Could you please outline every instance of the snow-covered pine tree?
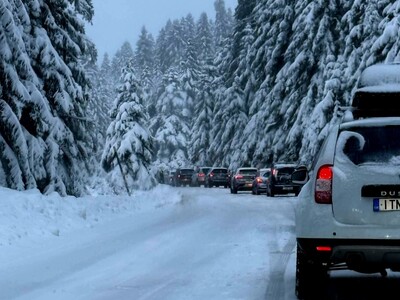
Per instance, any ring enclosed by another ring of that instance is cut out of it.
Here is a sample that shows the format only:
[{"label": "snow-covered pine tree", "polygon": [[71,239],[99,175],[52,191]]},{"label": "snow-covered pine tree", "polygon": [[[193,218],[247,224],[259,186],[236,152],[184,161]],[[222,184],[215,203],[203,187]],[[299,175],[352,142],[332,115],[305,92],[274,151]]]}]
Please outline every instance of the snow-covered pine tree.
[{"label": "snow-covered pine tree", "polygon": [[94,144],[95,148],[93,157],[97,163],[99,165],[104,147],[107,129],[111,121],[110,118],[110,112],[113,101],[116,96],[116,90],[113,83],[110,61],[106,52],[99,68],[97,65],[87,64],[92,66],[86,68],[90,70],[91,84],[91,95],[88,107],[88,114],[92,120],[92,134],[94,137]]},{"label": "snow-covered pine tree", "polygon": [[214,139],[210,147],[214,153],[218,153],[221,158],[218,162],[218,164],[228,166],[233,169],[237,168],[241,164],[246,162],[240,161],[240,152],[237,151],[239,147],[243,152],[243,148],[240,142],[242,138],[244,128],[248,122],[248,118],[246,104],[244,100],[243,91],[240,87],[240,82],[238,76],[234,81],[232,86],[224,91],[220,110],[215,113],[213,124],[218,124],[218,126],[214,126],[212,132]]},{"label": "snow-covered pine tree", "polygon": [[209,21],[206,13],[202,13],[197,24],[196,35],[195,39],[199,45],[197,53],[199,70],[198,80],[197,84],[198,88],[197,98],[194,107],[194,116],[191,134],[191,141],[188,148],[190,161],[195,165],[201,166],[208,165],[213,165],[209,155],[209,148],[211,141],[211,133],[214,103],[213,92],[213,82],[216,75],[216,71],[213,65],[214,53],[214,47],[213,38]]},{"label": "snow-covered pine tree", "polygon": [[217,0],[214,2],[215,14],[215,24],[214,28],[215,45],[218,53],[224,48],[228,41],[231,37],[233,29],[234,23],[232,13],[231,11],[226,9],[224,0]]},{"label": "snow-covered pine tree", "polygon": [[242,50],[242,46],[243,36],[245,33],[245,27],[251,22],[253,10],[256,5],[257,0],[238,0],[238,4],[235,11],[235,18],[236,18],[233,31],[230,52],[231,50],[231,59],[227,75],[229,80],[229,84],[232,84],[236,77],[235,70],[236,72],[239,62],[239,57]]},{"label": "snow-covered pine tree", "polygon": [[155,48],[153,36],[148,32],[145,26],[143,26],[136,45],[135,54],[134,52],[135,58],[135,70],[137,70],[137,74],[139,78],[145,79],[145,84],[143,86],[145,90],[152,88],[150,77],[154,74],[154,46]]},{"label": "snow-covered pine tree", "polygon": [[202,13],[199,18],[198,22],[196,24],[196,34],[195,39],[197,42],[198,47],[197,48],[197,56],[200,66],[206,65],[213,64],[213,61],[215,53],[215,47],[212,29],[210,22],[206,13]]},{"label": "snow-covered pine tree", "polygon": [[189,161],[187,152],[190,130],[183,113],[186,95],[182,90],[177,71],[171,68],[164,78],[164,86],[158,99],[156,108],[158,109],[157,119],[152,121],[156,124],[155,131],[156,147],[155,166],[165,169],[189,166]]},{"label": "snow-covered pine tree", "polygon": [[118,89],[118,94],[115,100],[111,114],[112,121],[107,131],[107,139],[102,158],[102,165],[105,170],[110,173],[111,182],[115,191],[118,193],[122,192],[124,188],[124,176],[128,184],[128,187],[141,190],[148,190],[155,186],[156,182],[155,178],[151,170],[151,164],[153,152],[153,140],[147,127],[148,117],[143,104],[145,101],[141,85],[134,73],[131,62],[124,69],[121,78],[121,83]]},{"label": "snow-covered pine tree", "polygon": [[86,115],[86,110],[88,103],[88,96],[89,82],[80,59],[83,55],[91,56],[94,61],[97,55],[93,44],[85,35],[84,23],[76,12],[82,12],[85,20],[90,21],[93,14],[93,9],[90,1],[50,1],[38,2],[30,1],[25,5],[29,8],[31,23],[36,29],[32,31],[32,36],[29,55],[32,61],[33,67],[40,76],[42,83],[42,88],[50,107],[51,111],[55,118],[53,123],[50,127],[49,137],[46,138],[47,150],[51,150],[45,155],[46,168],[48,175],[49,183],[45,191],[50,192],[54,190],[62,192],[63,186],[65,186],[65,194],[80,195],[84,192],[85,184],[87,177],[85,172],[88,168],[87,164],[92,145],[88,145],[90,138],[88,131],[89,121]]},{"label": "snow-covered pine tree", "polygon": [[91,146],[88,131],[88,121],[85,110],[87,105],[89,83],[80,59],[85,55],[96,57],[94,46],[85,35],[83,18],[90,21],[93,11],[90,0],[76,2],[64,0],[55,2],[49,1],[30,1],[8,0],[1,2],[0,11],[2,23],[0,38],[2,42],[1,52],[2,78],[0,79],[2,104],[1,133],[3,145],[7,145],[1,153],[1,168],[7,179],[6,186],[17,189],[25,189],[36,187],[46,194],[55,191],[63,195],[83,195],[88,169],[87,160]]},{"label": "snow-covered pine tree", "polygon": [[[30,27],[30,22],[29,17],[25,8],[21,1],[0,1],[0,47],[0,165],[1,173],[0,183],[10,188],[20,190],[37,187],[34,175],[35,171],[30,163],[30,160],[41,162],[40,152],[36,158],[35,155],[37,152],[31,158],[28,144],[44,146],[30,135],[28,130],[35,131],[35,125],[26,123],[21,125],[20,120],[24,111],[32,110],[45,104],[45,100],[41,97],[40,93],[34,83],[39,82],[30,64],[30,59],[27,52],[21,31],[26,30]],[[44,169],[43,162],[36,170],[36,174],[44,177],[46,173]],[[30,92],[34,93],[38,96],[31,100]],[[46,114],[47,120],[51,118],[48,113]],[[24,84],[24,81],[28,83],[27,88]],[[36,121],[40,120],[40,116],[37,117]],[[28,129],[24,129],[25,125]]]},{"label": "snow-covered pine tree", "polygon": [[119,84],[119,81],[122,75],[122,71],[128,64],[129,63],[133,61],[134,63],[134,52],[130,42],[126,41],[122,44],[122,46],[117,51],[112,59],[111,64],[111,70],[112,78],[115,84],[115,86]]},{"label": "snow-covered pine tree", "polygon": [[113,102],[117,95],[116,84],[117,86],[117,81],[113,80],[112,75],[111,63],[109,59],[109,54],[105,53],[99,70],[98,77],[98,95],[99,99],[98,106],[99,106],[96,110],[96,114],[98,119],[99,129],[102,139],[101,145],[104,145],[106,137],[106,132],[109,125],[111,121],[110,117],[110,113],[113,103]]}]

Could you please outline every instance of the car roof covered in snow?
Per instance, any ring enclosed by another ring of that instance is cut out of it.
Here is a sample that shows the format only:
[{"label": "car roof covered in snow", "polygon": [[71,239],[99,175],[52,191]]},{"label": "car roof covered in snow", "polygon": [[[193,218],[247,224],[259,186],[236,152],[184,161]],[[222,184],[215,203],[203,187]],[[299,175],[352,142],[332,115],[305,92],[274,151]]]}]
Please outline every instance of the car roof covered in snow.
[{"label": "car roof covered in snow", "polygon": [[386,64],[382,63],[379,63],[365,68],[360,77],[357,91],[368,92],[384,92],[388,93],[393,92],[400,92],[400,63],[390,63]]}]

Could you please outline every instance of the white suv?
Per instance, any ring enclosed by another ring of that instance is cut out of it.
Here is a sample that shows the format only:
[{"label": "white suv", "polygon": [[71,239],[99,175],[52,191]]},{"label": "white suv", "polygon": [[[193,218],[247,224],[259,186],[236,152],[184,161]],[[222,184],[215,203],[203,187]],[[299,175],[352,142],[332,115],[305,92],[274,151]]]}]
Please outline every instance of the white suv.
[{"label": "white suv", "polygon": [[348,269],[363,273],[380,273],[385,277],[387,269],[400,272],[400,114],[393,106],[400,96],[400,65],[376,65],[368,68],[363,73],[352,104],[353,118],[334,126],[325,140],[309,171],[303,170],[296,171],[292,176],[294,183],[305,184],[300,192],[296,216],[297,257],[296,264],[296,294],[299,299],[316,298],[317,286],[322,288],[327,281],[330,270]]}]

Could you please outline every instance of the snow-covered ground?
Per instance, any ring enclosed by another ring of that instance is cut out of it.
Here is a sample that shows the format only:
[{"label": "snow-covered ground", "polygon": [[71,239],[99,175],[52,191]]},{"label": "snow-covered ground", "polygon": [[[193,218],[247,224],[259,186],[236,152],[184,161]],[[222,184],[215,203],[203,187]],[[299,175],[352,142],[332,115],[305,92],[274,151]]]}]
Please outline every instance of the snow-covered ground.
[{"label": "snow-covered ground", "polygon": [[[18,192],[0,187],[0,300],[112,300],[145,300],[201,300],[205,299],[226,300],[294,300],[295,260],[294,212],[297,198],[288,196],[270,198],[264,195],[255,196],[248,192],[233,195],[225,188],[176,188],[161,184],[153,190],[146,192],[135,192],[133,196],[95,196],[79,198],[70,197],[62,198],[57,195],[43,196],[37,191]],[[340,276],[331,278],[333,283],[328,290],[331,299],[382,299],[398,291],[398,275],[389,274],[389,278],[383,279],[378,275],[357,275],[341,270]]]}]

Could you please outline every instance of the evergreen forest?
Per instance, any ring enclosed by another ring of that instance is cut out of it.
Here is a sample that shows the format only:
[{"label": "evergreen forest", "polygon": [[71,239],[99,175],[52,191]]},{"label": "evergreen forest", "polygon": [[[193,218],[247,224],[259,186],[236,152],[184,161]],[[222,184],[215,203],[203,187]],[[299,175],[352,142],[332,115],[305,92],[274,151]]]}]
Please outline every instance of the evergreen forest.
[{"label": "evergreen forest", "polygon": [[224,0],[214,0],[215,15],[201,14],[197,20],[190,14],[180,19],[170,19],[155,37],[144,26],[134,44],[128,41],[121,45],[115,55],[98,57],[96,47],[86,34],[85,29],[95,13],[91,0],[1,0],[0,9],[0,186],[18,190],[38,189],[45,194],[56,192],[62,195],[83,196],[89,188],[107,182],[115,193],[123,193],[126,185],[133,189],[150,189],[157,184],[159,172],[187,166],[224,166],[233,170],[241,166],[265,167],[276,161],[293,162],[309,165],[332,125],[341,120],[344,108],[349,105],[361,72],[370,64],[400,61],[400,0],[239,0],[234,11],[225,7]]}]

